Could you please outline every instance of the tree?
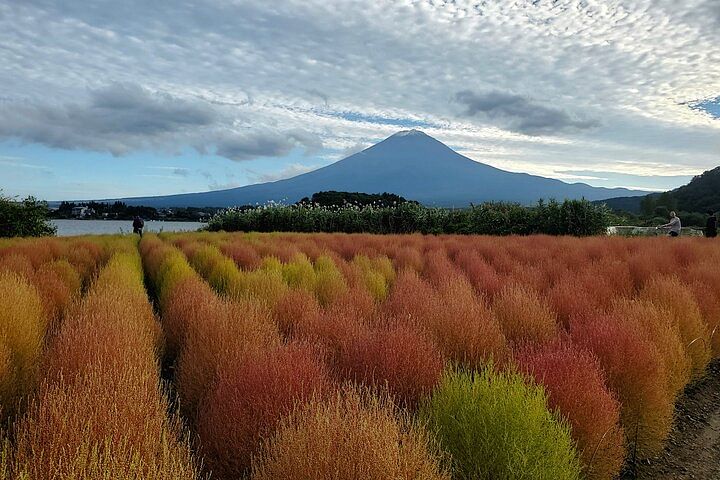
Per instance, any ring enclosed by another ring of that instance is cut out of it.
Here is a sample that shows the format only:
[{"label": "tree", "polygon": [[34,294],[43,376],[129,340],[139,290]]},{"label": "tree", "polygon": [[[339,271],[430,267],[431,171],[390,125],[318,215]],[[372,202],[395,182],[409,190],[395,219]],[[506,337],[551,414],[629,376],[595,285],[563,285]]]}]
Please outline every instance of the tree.
[{"label": "tree", "polygon": [[654,211],[656,206],[656,202],[653,195],[644,196],[640,202],[640,208],[643,215],[647,216],[652,215]]},{"label": "tree", "polygon": [[48,208],[46,202],[36,200],[34,197],[30,196],[21,201],[16,200],[5,196],[0,191],[0,237],[41,236],[56,235],[56,228],[48,222]]}]

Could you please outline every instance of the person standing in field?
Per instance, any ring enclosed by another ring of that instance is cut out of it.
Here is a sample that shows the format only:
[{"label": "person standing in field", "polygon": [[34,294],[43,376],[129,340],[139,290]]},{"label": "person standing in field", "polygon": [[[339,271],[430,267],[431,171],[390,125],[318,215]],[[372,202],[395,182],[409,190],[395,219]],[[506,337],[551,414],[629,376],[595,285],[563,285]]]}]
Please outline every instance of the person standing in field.
[{"label": "person standing in field", "polygon": [[706,222],[705,236],[709,238],[715,238],[717,235],[717,219],[715,213],[711,211],[707,211],[709,216]]},{"label": "person standing in field", "polygon": [[142,237],[144,225],[144,221],[139,216],[135,216],[133,220],[133,231],[135,234],[139,234],[140,237]]},{"label": "person standing in field", "polygon": [[669,231],[669,236],[676,237],[680,235],[681,231],[681,222],[679,218],[674,211],[670,211],[670,221],[666,224],[660,226],[655,228],[667,228]]}]

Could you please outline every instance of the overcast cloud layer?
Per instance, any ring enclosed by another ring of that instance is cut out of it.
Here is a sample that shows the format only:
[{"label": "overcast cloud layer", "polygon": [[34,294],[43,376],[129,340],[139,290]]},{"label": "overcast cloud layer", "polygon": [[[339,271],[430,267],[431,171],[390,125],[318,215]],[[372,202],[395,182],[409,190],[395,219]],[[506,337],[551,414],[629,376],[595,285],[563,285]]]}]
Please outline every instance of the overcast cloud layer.
[{"label": "overcast cloud layer", "polygon": [[[502,168],[594,184],[667,188],[666,178],[680,180],[720,164],[720,119],[713,117],[715,99],[720,95],[720,2],[716,0],[520,0],[475,1],[409,0],[360,1],[292,0],[254,1],[98,1],[8,0],[0,3],[0,154],[2,172],[33,166],[53,170],[52,155],[39,159],[16,158],[18,145],[43,145],[53,151],[98,152],[98,162],[123,162],[139,151],[162,158],[190,151],[198,153],[197,169],[167,167],[142,174],[149,177],[163,172],[177,179],[174,190],[193,190],[192,178],[207,186],[227,186],[236,173],[217,178],[202,166],[203,159],[222,157],[233,172],[242,171],[242,183],[277,179],[328,163],[407,127],[419,128],[476,160]],[[277,159],[260,167],[247,164],[259,158]],[[2,145],[13,145],[13,152],[3,152]],[[637,186],[639,178],[656,179]]]}]

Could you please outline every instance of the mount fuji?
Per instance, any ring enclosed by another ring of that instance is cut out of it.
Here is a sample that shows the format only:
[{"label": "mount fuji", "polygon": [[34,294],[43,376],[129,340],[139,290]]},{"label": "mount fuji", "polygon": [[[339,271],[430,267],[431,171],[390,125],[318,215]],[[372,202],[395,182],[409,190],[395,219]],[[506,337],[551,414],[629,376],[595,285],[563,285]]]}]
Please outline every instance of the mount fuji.
[{"label": "mount fuji", "polygon": [[559,200],[584,198],[591,201],[623,196],[640,196],[648,192],[618,188],[593,187],[583,183],[568,183],[558,180],[522,173],[508,172],[467,158],[425,133],[415,130],[410,130],[397,133],[362,151],[319,169],[290,178],[277,181],[208,192],[149,197],[139,197],[120,199],[130,205],[141,205],[157,207],[222,207],[271,202],[293,203],[316,192],[329,190],[371,193],[390,192],[431,206],[462,207],[486,201],[505,201],[529,204],[541,199],[553,198]]}]

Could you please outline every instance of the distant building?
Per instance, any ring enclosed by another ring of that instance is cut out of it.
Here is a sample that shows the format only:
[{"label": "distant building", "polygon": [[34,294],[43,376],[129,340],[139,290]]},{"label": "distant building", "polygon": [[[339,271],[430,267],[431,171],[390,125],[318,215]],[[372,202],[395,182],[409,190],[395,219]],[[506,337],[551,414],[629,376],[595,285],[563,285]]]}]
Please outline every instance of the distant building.
[{"label": "distant building", "polygon": [[95,213],[93,209],[85,206],[77,206],[72,208],[71,215],[76,218],[85,218],[91,216]]}]

